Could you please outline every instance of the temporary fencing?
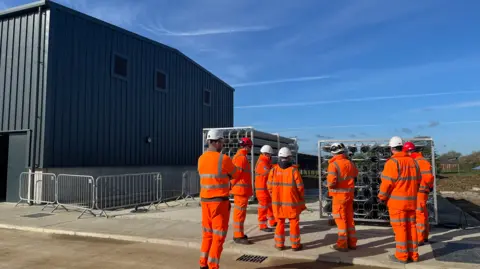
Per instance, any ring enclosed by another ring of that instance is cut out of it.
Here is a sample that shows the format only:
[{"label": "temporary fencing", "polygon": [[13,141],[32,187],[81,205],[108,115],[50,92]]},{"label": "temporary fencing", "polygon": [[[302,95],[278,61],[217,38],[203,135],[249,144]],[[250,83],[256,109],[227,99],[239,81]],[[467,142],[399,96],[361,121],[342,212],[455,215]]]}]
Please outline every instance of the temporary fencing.
[{"label": "temporary fencing", "polygon": [[[375,222],[389,222],[389,215],[386,205],[377,203],[377,197],[381,182],[380,175],[387,159],[391,157],[391,153],[388,143],[388,139],[372,139],[368,140],[322,140],[318,141],[319,176],[319,180],[320,218],[328,217],[331,218],[332,208],[332,199],[328,195],[328,189],[326,185],[326,175],[329,159],[333,157],[330,153],[330,145],[335,142],[344,144],[348,149],[349,157],[356,165],[359,171],[359,174],[355,181],[354,212],[354,218],[356,221]],[[414,138],[404,140],[413,142],[422,152],[424,157],[430,160],[435,178],[434,189],[427,203],[429,211],[430,222],[434,224],[438,224],[436,185],[435,156],[434,144],[432,138]]]},{"label": "temporary fencing", "polygon": [[185,206],[186,205],[191,202],[193,203],[197,203],[200,201],[195,200],[195,197],[199,195],[200,193],[200,177],[197,171],[185,171],[182,176],[182,193],[180,198],[184,200],[183,202]]},{"label": "temporary fencing", "polygon": [[83,175],[73,175],[61,174],[57,176],[56,185],[57,201],[57,205],[52,212],[56,210],[60,206],[67,210],[71,208],[83,210],[81,214],[78,218],[80,218],[83,214],[87,212],[95,216],[94,211],[93,213],[95,203],[94,200],[95,186],[95,182],[93,176]]},{"label": "temporary fencing", "polygon": [[22,172],[19,177],[19,201],[16,206],[23,202],[38,204],[45,204],[42,210],[46,207],[55,203],[57,199],[56,198],[56,174],[37,172],[33,173],[29,172]]},{"label": "temporary fencing", "polygon": [[162,201],[162,178],[160,173],[144,173],[142,174],[131,174],[121,175],[101,176],[96,179],[95,187],[96,189],[96,196],[95,201],[97,209],[102,211],[100,215],[106,214],[106,210],[118,209],[123,208],[145,206],[151,206]]}]

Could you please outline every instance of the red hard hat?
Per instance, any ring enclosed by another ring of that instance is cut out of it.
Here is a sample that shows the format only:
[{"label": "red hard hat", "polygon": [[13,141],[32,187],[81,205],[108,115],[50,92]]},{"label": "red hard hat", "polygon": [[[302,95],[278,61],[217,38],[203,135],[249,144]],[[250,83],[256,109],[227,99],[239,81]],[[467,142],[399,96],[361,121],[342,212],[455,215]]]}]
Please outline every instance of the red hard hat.
[{"label": "red hard hat", "polygon": [[411,151],[415,151],[416,147],[415,146],[412,142],[406,142],[403,146],[403,151],[406,152]]},{"label": "red hard hat", "polygon": [[240,146],[244,147],[248,146],[252,146],[253,144],[250,138],[246,137],[242,138],[241,137],[239,144]]}]

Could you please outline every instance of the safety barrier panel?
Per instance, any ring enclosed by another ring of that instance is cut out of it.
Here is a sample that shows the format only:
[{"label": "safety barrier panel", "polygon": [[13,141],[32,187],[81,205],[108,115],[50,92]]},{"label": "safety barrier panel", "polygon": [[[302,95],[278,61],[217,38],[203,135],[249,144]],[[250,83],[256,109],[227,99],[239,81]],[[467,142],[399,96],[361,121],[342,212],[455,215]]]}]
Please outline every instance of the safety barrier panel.
[{"label": "safety barrier panel", "polygon": [[[29,172],[22,172],[19,177],[19,201],[16,206],[23,202],[38,204],[45,204],[42,210],[46,207],[55,203],[56,203],[56,175],[51,173],[47,173],[37,172],[33,173]],[[31,184],[32,180],[33,176],[33,185]]]},{"label": "safety barrier panel", "polygon": [[101,176],[96,179],[95,184],[95,198],[96,208],[102,211],[100,215],[104,215],[108,217],[106,210],[120,209],[123,208],[145,206],[151,206],[162,201],[162,178],[160,173],[144,173],[142,174],[131,174],[119,175]]},{"label": "safety barrier panel", "polygon": [[94,204],[95,182],[93,176],[83,175],[75,175],[61,174],[57,176],[56,186],[57,200],[57,205],[52,212],[56,210],[60,206],[66,210],[69,208],[79,209],[83,211],[78,218],[82,216],[87,212],[95,216],[93,211],[95,203]]},{"label": "safety barrier panel", "polygon": [[200,193],[200,177],[197,171],[185,171],[182,176],[182,189],[181,198],[184,199],[183,204],[186,205],[191,202],[194,203],[199,203],[199,201],[195,200],[195,196],[198,196]]}]

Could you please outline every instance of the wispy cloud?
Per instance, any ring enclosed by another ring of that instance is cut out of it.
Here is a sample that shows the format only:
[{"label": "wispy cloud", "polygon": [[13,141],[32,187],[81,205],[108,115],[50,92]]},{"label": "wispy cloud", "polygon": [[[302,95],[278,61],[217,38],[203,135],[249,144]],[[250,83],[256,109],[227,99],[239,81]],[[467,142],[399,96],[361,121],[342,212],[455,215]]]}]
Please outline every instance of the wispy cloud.
[{"label": "wispy cloud", "polygon": [[236,106],[235,108],[238,109],[265,108],[280,107],[310,106],[314,105],[327,104],[341,103],[352,102],[365,102],[370,101],[389,100],[402,99],[424,97],[440,96],[447,95],[468,94],[475,93],[479,93],[480,91],[456,91],[452,92],[448,92],[432,93],[420,94],[400,95],[384,96],[380,96],[360,98],[354,98],[333,100],[310,102],[288,103],[261,104],[257,105]]},{"label": "wispy cloud", "polygon": [[413,133],[413,131],[409,128],[401,128],[401,130],[400,131],[404,133],[409,134]]},{"label": "wispy cloud", "polygon": [[141,14],[147,10],[147,6],[139,1],[139,3],[132,4],[124,1],[110,0],[99,1],[77,0],[57,0],[62,4],[74,9],[85,13],[99,19],[121,27],[132,27],[141,16]]},{"label": "wispy cloud", "polygon": [[260,81],[255,82],[241,83],[233,85],[232,86],[237,88],[242,87],[257,86],[261,85],[274,84],[292,82],[301,82],[318,80],[322,80],[331,78],[331,76],[312,76],[310,77],[306,77],[290,78],[274,80]]},{"label": "wispy cloud", "polygon": [[318,135],[317,133],[316,137],[320,139],[332,139],[334,138],[330,136]]},{"label": "wispy cloud", "polygon": [[151,32],[158,35],[177,36],[183,36],[183,37],[187,36],[191,37],[198,36],[217,35],[222,34],[229,34],[247,32],[255,32],[266,31],[271,29],[271,27],[265,26],[235,26],[223,27],[207,29],[200,29],[185,31],[177,31],[166,29],[162,24],[158,23],[150,26],[140,25],[143,29]]},{"label": "wispy cloud", "polygon": [[439,121],[431,121],[428,125],[428,127],[432,128],[437,126],[441,124],[440,123]]},{"label": "wispy cloud", "polygon": [[[330,125],[308,126],[288,128],[280,128],[280,130],[272,130],[272,132],[278,132],[280,133],[285,132],[300,131],[313,130],[328,129],[347,128],[351,128],[351,129],[355,128],[374,127],[382,127],[387,126],[398,125],[398,122],[385,122],[387,123],[369,124],[356,124],[334,125]],[[480,120],[467,120],[463,121],[453,121],[441,122],[442,125],[459,124],[471,124],[480,123]],[[414,122],[408,124],[427,126],[432,124],[432,122]],[[408,133],[408,128],[404,128]],[[403,131],[401,130],[397,130],[398,132]],[[368,136],[365,132],[365,136]]]},{"label": "wispy cloud", "polygon": [[[478,101],[473,101],[457,103],[445,105],[435,106],[430,106],[422,109],[422,110],[427,111],[437,110],[448,109],[467,108],[476,107],[480,107],[480,100],[476,100]],[[420,110],[416,109],[414,110],[411,111],[417,112]]]},{"label": "wispy cloud", "polygon": [[354,134],[350,134],[349,137],[351,138],[355,138],[358,136]]}]

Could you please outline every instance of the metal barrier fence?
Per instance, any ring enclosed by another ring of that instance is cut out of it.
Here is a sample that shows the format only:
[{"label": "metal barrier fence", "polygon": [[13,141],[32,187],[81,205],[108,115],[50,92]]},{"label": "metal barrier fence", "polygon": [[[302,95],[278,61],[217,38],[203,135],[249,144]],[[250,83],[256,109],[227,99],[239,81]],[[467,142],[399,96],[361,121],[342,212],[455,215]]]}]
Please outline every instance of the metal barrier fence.
[{"label": "metal barrier fence", "polygon": [[101,215],[105,214],[107,217],[106,210],[118,209],[123,208],[143,206],[151,206],[158,203],[162,200],[162,178],[160,173],[146,173],[142,174],[131,174],[121,175],[101,176],[96,179],[95,184],[96,193],[95,198],[96,208],[101,211]]},{"label": "metal barrier fence", "polygon": [[93,176],[83,175],[71,175],[61,174],[57,176],[56,185],[57,200],[57,205],[52,212],[56,210],[60,206],[68,211],[68,208],[73,208],[83,210],[81,214],[78,218],[80,218],[83,214],[87,212],[95,216],[96,216],[93,211],[95,203],[94,200],[95,187],[94,183],[95,183]]},{"label": "metal barrier fence", "polygon": [[187,204],[191,202],[194,203],[199,203],[199,201],[195,200],[195,196],[198,196],[200,193],[200,177],[197,171],[185,171],[182,176],[182,193],[180,198],[184,199],[184,205],[189,205]]},{"label": "metal barrier fence", "polygon": [[[160,203],[164,203],[169,206],[168,201],[184,200],[183,205],[199,201],[194,198],[200,194],[200,179],[198,173],[194,170],[182,172],[182,180],[171,180],[165,183],[162,179],[162,174],[158,172],[150,173],[115,175],[101,176],[96,178],[86,175],[55,174],[38,172],[34,174],[26,172],[20,174],[19,181],[19,201],[17,205],[23,202],[39,204],[46,204],[44,208],[49,205],[54,206],[53,212],[60,208],[68,211],[72,209],[81,211],[79,218],[88,212],[94,216],[108,216],[106,211],[145,206],[157,208]],[[99,214],[95,214],[96,210],[100,210]]]},{"label": "metal barrier fence", "polygon": [[[19,201],[16,206],[23,202],[38,204],[46,204],[42,209],[43,211],[47,206],[55,204],[57,200],[56,194],[57,194],[55,185],[56,183],[56,175],[51,173],[44,173],[38,172],[34,173],[28,172],[22,172],[19,177]],[[30,183],[33,176],[33,187]]]}]

